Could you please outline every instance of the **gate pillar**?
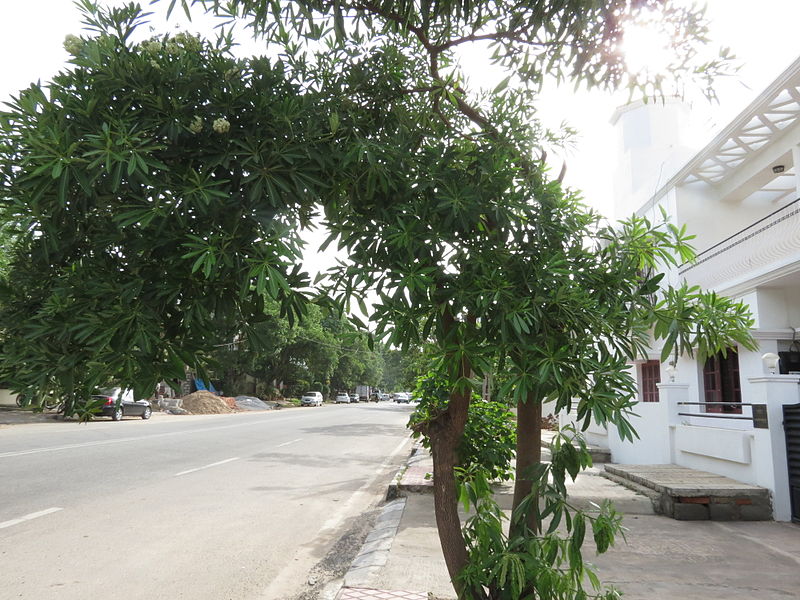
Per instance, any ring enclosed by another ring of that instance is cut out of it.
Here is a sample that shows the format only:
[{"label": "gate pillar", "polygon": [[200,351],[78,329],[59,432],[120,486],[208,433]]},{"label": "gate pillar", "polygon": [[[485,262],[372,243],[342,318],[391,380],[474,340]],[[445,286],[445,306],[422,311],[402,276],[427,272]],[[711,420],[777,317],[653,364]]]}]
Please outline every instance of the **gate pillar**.
[{"label": "gate pillar", "polygon": [[767,375],[748,378],[751,385],[751,396],[749,400],[753,405],[761,404],[766,406],[767,428],[754,428],[754,451],[753,456],[758,475],[758,485],[771,489],[773,493],[773,516],[776,521],[788,521],[792,519],[789,483],[789,470],[787,460],[787,449],[783,410],[783,406],[797,404],[800,399],[800,375]]}]

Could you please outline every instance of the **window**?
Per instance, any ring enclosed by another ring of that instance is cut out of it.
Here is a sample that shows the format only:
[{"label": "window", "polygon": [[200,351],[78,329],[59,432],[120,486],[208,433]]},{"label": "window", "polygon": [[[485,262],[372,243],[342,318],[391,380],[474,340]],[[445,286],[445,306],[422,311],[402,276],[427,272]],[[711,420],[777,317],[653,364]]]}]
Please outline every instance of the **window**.
[{"label": "window", "polygon": [[741,413],[741,406],[737,406],[741,401],[741,390],[739,376],[738,354],[735,349],[729,349],[725,356],[720,353],[708,358],[704,366],[703,372],[704,392],[705,402],[714,404],[707,404],[705,408],[708,413]]},{"label": "window", "polygon": [[640,365],[640,393],[642,402],[659,402],[659,393],[657,385],[660,381],[660,362],[657,360],[650,360]]}]

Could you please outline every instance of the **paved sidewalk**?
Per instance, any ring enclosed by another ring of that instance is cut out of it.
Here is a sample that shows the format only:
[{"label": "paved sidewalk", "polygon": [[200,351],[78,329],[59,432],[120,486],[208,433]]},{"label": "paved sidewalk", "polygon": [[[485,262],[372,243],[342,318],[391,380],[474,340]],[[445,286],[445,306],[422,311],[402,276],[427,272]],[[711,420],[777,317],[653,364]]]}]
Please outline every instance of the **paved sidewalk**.
[{"label": "paved sidewalk", "polygon": [[[609,497],[625,515],[626,539],[618,539],[615,547],[600,557],[593,552],[591,538],[587,539],[584,549],[586,559],[597,566],[601,581],[622,590],[626,600],[777,600],[800,598],[800,526],[788,523],[762,522],[714,522],[678,521],[654,514],[649,499],[600,476],[603,464],[583,473],[569,489],[573,503],[587,507]],[[376,529],[346,576],[337,600],[397,599],[426,600],[431,597],[450,600],[455,598],[442,555],[435,524],[432,494],[427,493],[430,483],[424,473],[432,471],[423,449],[396,487],[401,497],[388,503]],[[501,504],[509,503],[510,486],[499,490]]]},{"label": "paved sidewalk", "polygon": [[53,411],[47,411],[39,413],[34,413],[33,411],[2,405],[0,408],[0,427],[14,425],[37,423],[54,423],[60,420],[60,415]]}]

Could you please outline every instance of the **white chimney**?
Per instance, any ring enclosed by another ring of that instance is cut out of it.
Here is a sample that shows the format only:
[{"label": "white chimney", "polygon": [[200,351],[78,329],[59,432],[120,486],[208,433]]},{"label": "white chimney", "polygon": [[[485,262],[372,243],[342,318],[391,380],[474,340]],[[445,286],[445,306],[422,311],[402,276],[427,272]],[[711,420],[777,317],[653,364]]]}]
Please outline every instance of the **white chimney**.
[{"label": "white chimney", "polygon": [[614,176],[614,192],[615,196],[614,215],[616,219],[625,218],[636,211],[678,171],[691,156],[692,150],[687,144],[691,113],[691,107],[678,98],[669,97],[646,102],[639,100],[620,107],[614,112],[611,121],[617,133],[617,167]]}]

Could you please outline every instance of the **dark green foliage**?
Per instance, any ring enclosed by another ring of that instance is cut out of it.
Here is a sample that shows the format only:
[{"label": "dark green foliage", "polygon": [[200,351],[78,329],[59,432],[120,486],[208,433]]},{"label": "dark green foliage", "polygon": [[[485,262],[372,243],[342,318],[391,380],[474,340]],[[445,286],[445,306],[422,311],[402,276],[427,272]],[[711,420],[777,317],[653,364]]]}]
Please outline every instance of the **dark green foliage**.
[{"label": "dark green foliage", "polygon": [[280,315],[280,307],[277,302],[266,300],[263,317],[252,325],[260,342],[254,346],[248,336],[244,336],[238,322],[228,330],[228,339],[232,341],[216,348],[209,354],[209,367],[212,377],[228,395],[246,394],[278,395],[275,385],[282,386],[283,396],[297,396],[313,388],[321,391],[323,387],[334,393],[338,390],[354,390],[356,385],[376,385],[382,376],[383,357],[380,351],[368,349],[366,335],[337,313],[331,314],[315,305],[309,305],[302,318],[292,326],[287,318]]},{"label": "dark green foliage", "polygon": [[[480,395],[474,394],[469,409],[465,432],[457,448],[459,475],[460,479],[475,477],[478,471],[488,480],[507,480],[512,477],[511,462],[514,457],[516,438],[512,414],[506,405],[499,402],[481,400]],[[419,404],[408,422],[415,438],[421,438],[424,447],[430,448],[430,439],[420,431],[420,424],[432,420],[446,409],[451,387],[444,378],[432,372],[419,378],[413,396]]]},{"label": "dark green foliage", "polygon": [[[460,596],[471,600],[533,598],[586,599],[585,583],[599,590],[580,550],[590,524],[598,549],[607,549],[619,527],[618,517],[606,506],[598,517],[575,512],[566,502],[565,480],[588,463],[584,450],[558,443],[552,463],[517,476],[532,492],[513,508],[511,535],[506,535],[482,462],[492,462],[501,475],[510,436],[502,435],[500,453],[473,446],[459,471],[460,499],[476,510],[461,532],[453,461],[466,435],[484,435],[503,420],[499,412],[479,413],[473,433],[468,428],[473,380],[503,365],[502,395],[522,406],[553,400],[558,409],[576,408],[584,430],[591,421],[615,424],[624,438],[634,435],[626,419],[636,392],[627,365],[642,354],[652,332],[669,352],[712,352],[734,341],[751,348],[749,315],[739,306],[696,289],[660,287],[658,279],[641,273],[692,259],[686,231],[637,217],[612,228],[546,172],[542,147],[563,137],[544,130],[535,119],[535,96],[547,76],[602,88],[625,84],[657,93],[661,80],[646,83],[626,71],[618,49],[625,22],[644,9],[658,8],[663,26],[673,29],[677,64],[683,75],[711,76],[720,63],[694,64],[696,43],[705,34],[702,12],[667,0],[615,0],[372,2],[297,0],[180,0],[187,12],[194,3],[232,18],[242,17],[280,51],[281,61],[232,59],[222,38],[217,47],[190,37],[159,38],[137,47],[129,37],[139,21],[135,6],[102,13],[83,0],[96,38],[70,41],[75,67],[57,77],[49,97],[37,85],[24,92],[0,119],[0,167],[4,216],[15,225],[15,249],[2,295],[0,318],[6,340],[0,373],[20,389],[53,382],[71,401],[102,381],[112,378],[144,390],[158,379],[181,376],[184,364],[203,366],[211,347],[228,341],[232,326],[256,347],[268,343],[265,305],[273,301],[289,325],[308,312],[309,283],[299,268],[302,229],[319,203],[331,238],[351,259],[333,269],[315,301],[342,313],[375,293],[374,335],[397,348],[429,348],[431,367],[447,381],[413,425],[430,439],[438,469],[435,503],[446,562]],[[487,42],[510,78],[491,92],[469,88],[454,49],[478,40]]]},{"label": "dark green foliage", "polygon": [[309,284],[297,266],[302,251],[298,227],[308,222],[326,169],[328,139],[317,123],[326,119],[315,99],[288,81],[281,66],[263,58],[236,61],[225,50],[189,35],[157,36],[136,46],[126,39],[141,21],[132,8],[93,13],[86,16],[100,36],[72,41],[73,67],[57,76],[47,93],[37,84],[22,92],[0,117],[0,167],[4,218],[13,224],[15,243],[6,281],[0,288],[4,349],[0,372],[16,389],[46,387],[52,381],[68,402],[68,414],[97,386],[113,381],[135,388],[138,397],[150,396],[156,381],[182,379],[184,365],[202,368],[205,354],[225,339],[224,328],[235,322],[254,347],[260,344],[258,322],[265,318],[265,299],[273,300],[290,324],[305,312],[306,297],[297,290]]},{"label": "dark green foliage", "polygon": [[473,400],[470,406],[464,434],[458,448],[458,452],[462,465],[478,464],[484,468],[490,480],[510,480],[514,474],[511,468],[516,442],[516,435],[512,413],[504,403],[478,400]]},{"label": "dark green foliage", "polygon": [[464,525],[465,540],[468,546],[470,562],[461,575],[467,589],[489,588],[491,598],[499,600],[537,599],[558,600],[573,600],[581,598],[615,599],[621,597],[614,588],[603,590],[592,566],[583,560],[582,547],[587,534],[593,536],[598,553],[605,553],[622,530],[621,517],[607,500],[593,512],[576,509],[567,502],[566,480],[575,478],[591,461],[587,448],[574,431],[565,428],[554,438],[552,463],[539,464],[533,478],[538,482],[530,494],[510,515],[512,523],[525,520],[532,511],[542,525],[542,531],[522,530],[521,534],[508,535],[509,528],[503,523],[508,519],[493,498],[485,473],[479,471],[462,478],[460,497],[465,509],[474,510]]}]

